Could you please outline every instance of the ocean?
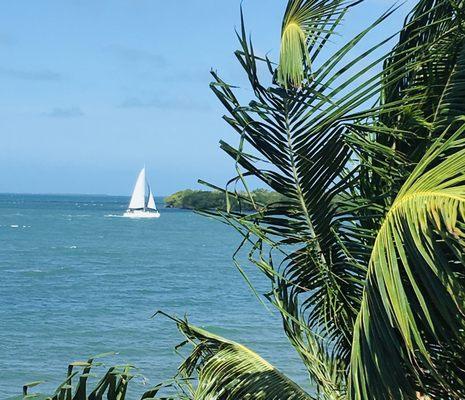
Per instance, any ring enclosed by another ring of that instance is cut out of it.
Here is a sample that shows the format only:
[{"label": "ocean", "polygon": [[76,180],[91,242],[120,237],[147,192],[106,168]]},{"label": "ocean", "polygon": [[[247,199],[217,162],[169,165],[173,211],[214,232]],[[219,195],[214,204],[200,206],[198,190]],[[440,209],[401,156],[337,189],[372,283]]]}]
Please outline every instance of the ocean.
[{"label": "ocean", "polygon": [[[101,360],[107,365],[130,363],[137,367],[138,376],[131,381],[128,399],[134,399],[153,385],[174,375],[181,359],[172,348],[183,340],[173,322],[163,317],[150,318],[157,309],[181,317],[186,315],[192,323],[247,345],[308,390],[305,368],[283,334],[279,316],[259,302],[233,264],[232,255],[240,241],[239,235],[228,226],[189,211],[161,208],[161,218],[151,220],[134,220],[121,217],[130,198],[109,196],[0,194],[0,397],[0,399],[21,394],[23,383],[44,380],[33,392],[48,393],[64,380],[68,363],[87,359],[91,355],[106,352],[119,353]],[[268,290],[267,281],[249,265],[245,269],[260,292]]]}]

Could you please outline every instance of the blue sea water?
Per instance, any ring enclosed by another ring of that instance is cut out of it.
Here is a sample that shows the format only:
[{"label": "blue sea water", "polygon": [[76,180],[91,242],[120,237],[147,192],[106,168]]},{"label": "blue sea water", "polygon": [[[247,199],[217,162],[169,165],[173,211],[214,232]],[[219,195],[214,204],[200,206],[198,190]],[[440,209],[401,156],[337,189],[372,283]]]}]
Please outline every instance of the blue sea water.
[{"label": "blue sea water", "polygon": [[[27,195],[1,194],[0,200],[0,399],[21,393],[22,385],[28,381],[45,380],[35,391],[48,392],[62,382],[69,362],[86,359],[89,355],[114,351],[119,354],[102,360],[109,365],[127,363],[135,365],[142,376],[131,381],[131,399],[159,381],[173,376],[181,360],[172,350],[182,339],[172,321],[163,317],[149,318],[158,309],[181,317],[187,314],[191,322],[249,346],[301,385],[307,387],[304,368],[282,332],[280,318],[262,306],[233,265],[231,257],[240,239],[229,227],[189,211],[161,208],[162,217],[157,220],[133,220],[120,217],[129,201],[124,197],[65,195]],[[251,267],[245,270],[262,293],[267,289],[266,281]]]}]

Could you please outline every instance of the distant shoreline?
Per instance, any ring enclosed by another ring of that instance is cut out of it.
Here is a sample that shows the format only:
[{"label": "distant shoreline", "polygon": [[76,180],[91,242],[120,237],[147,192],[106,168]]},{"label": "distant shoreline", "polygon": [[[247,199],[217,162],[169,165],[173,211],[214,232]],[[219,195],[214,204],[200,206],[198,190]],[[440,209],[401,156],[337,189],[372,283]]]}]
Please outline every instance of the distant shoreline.
[{"label": "distant shoreline", "polygon": [[[186,189],[177,192],[164,198],[165,207],[170,208],[190,210],[203,209],[226,209],[228,205],[226,201],[226,195],[222,192],[217,190],[209,191]],[[264,189],[256,189],[250,192],[255,202],[259,204],[265,205],[282,201],[286,198],[276,192],[271,191]],[[247,211],[253,209],[251,202],[245,200],[240,203],[235,197],[230,196],[229,201],[229,207],[233,210],[240,210]],[[245,199],[248,195],[245,193],[243,195]]]}]

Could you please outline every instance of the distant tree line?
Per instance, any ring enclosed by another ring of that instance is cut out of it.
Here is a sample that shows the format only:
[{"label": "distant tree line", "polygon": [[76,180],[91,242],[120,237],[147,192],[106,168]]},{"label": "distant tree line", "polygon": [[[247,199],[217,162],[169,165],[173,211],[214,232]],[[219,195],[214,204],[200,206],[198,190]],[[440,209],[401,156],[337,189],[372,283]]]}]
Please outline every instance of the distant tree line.
[{"label": "distant tree line", "polygon": [[[217,191],[196,190],[186,189],[177,192],[169,196],[164,199],[165,205],[170,208],[191,209],[225,209],[227,205],[226,196],[223,192]],[[276,192],[264,189],[257,189],[250,192],[255,202],[261,205],[266,205],[282,201],[285,197]],[[239,203],[238,199],[231,195],[229,198],[230,205],[232,210],[236,210],[241,209],[246,211],[254,209],[253,208],[251,203],[245,199]],[[244,193],[244,198],[249,196]]]}]

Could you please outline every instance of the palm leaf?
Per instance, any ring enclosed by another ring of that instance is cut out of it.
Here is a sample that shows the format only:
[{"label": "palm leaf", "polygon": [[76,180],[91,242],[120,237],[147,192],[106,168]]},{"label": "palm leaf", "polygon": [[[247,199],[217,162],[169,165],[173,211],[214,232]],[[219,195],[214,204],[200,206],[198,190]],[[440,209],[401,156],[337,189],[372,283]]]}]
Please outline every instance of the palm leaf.
[{"label": "palm leaf", "polygon": [[284,15],[281,36],[280,55],[279,66],[277,72],[277,78],[281,85],[287,88],[290,84],[293,87],[300,87],[305,77],[305,70],[311,67],[311,57],[309,47],[321,47],[334,27],[341,15],[345,10],[344,3],[340,0],[290,0],[288,4]]},{"label": "palm leaf", "polygon": [[[27,389],[43,382],[34,382],[24,385],[23,389],[24,399],[67,400],[102,400],[104,397],[109,400],[124,400],[130,380],[135,376],[132,372],[134,367],[130,365],[114,366],[109,368],[100,380],[94,386],[91,391],[88,387],[88,379],[92,376],[90,371],[102,364],[95,362],[95,359],[107,356],[113,353],[105,353],[94,356],[83,362],[81,361],[73,362],[68,365],[66,378],[55,390],[54,394],[48,396],[41,394],[28,394]],[[159,389],[147,392],[148,394],[157,392]],[[77,378],[77,384],[73,383]],[[153,398],[145,396],[141,398]]]},{"label": "palm leaf", "polygon": [[465,115],[465,103],[463,100],[465,96],[465,35],[461,35],[460,40],[456,40],[458,48],[458,51],[453,53],[456,57],[455,63],[448,76],[447,83],[444,87],[440,99],[435,115],[434,122],[434,127],[435,131],[439,131],[454,121],[453,120],[461,115]]},{"label": "palm leaf", "polygon": [[193,394],[193,399],[197,400],[218,399],[230,400],[241,399],[270,400],[309,400],[313,398],[295,383],[258,355],[243,345],[226,339],[190,324],[185,320],[174,318],[179,329],[193,345],[193,349],[180,368],[180,374],[183,378],[190,377],[197,377],[197,384]]},{"label": "palm leaf", "polygon": [[[463,397],[465,380],[462,354],[465,350],[465,335],[464,260],[462,256],[465,246],[463,229],[465,222],[465,140],[463,136],[465,125],[461,124],[458,130],[446,141],[447,131],[425,155],[399,192],[378,232],[370,259],[367,284],[365,289],[360,313],[355,328],[351,363],[352,397],[358,399],[412,398],[417,390],[428,393]],[[454,257],[444,252],[443,245],[453,250]],[[447,367],[447,375],[442,369]]]},{"label": "palm leaf", "polygon": [[[385,60],[381,103],[384,107],[402,100],[404,105],[391,111],[386,110],[380,114],[378,124],[389,129],[377,131],[370,145],[379,145],[378,151],[362,155],[366,159],[373,157],[368,170],[385,171],[384,177],[376,173],[374,177],[369,179],[373,195],[380,195],[387,193],[397,193],[400,188],[426,151],[452,120],[461,113],[458,99],[463,89],[463,79],[461,72],[460,51],[464,46],[463,13],[464,1],[455,3],[447,0],[421,0],[410,13],[400,34],[399,42],[394,48],[392,54]],[[394,149],[397,160],[404,159],[399,163],[392,159],[386,148]],[[404,71],[399,74],[398,62],[402,59]],[[385,205],[391,204],[393,197],[387,196]],[[389,164],[391,168],[385,168],[384,163]]]}]

